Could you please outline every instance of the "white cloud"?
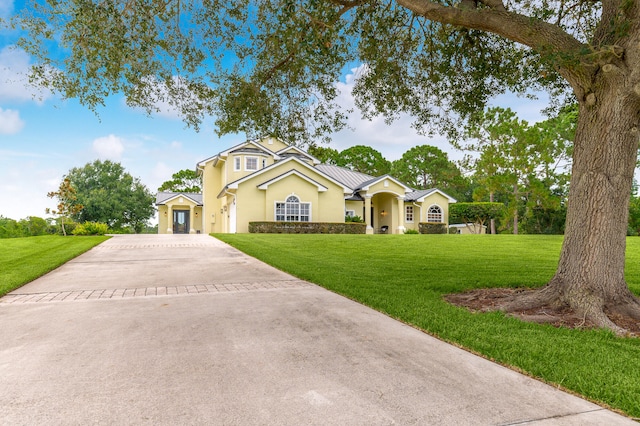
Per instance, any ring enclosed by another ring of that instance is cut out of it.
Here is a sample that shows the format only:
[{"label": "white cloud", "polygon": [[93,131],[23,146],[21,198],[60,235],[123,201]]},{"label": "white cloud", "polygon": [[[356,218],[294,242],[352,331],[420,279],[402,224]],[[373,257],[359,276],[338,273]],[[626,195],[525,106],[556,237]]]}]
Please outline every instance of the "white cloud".
[{"label": "white cloud", "polygon": [[98,155],[100,159],[107,159],[116,161],[120,160],[124,151],[124,144],[122,139],[112,134],[108,135],[108,136],[95,139],[93,142],[93,148],[94,152]]},{"label": "white cloud", "polygon": [[404,152],[415,146],[427,144],[436,146],[441,149],[450,153],[450,158],[454,159],[462,156],[455,152],[445,137],[428,137],[421,135],[411,126],[413,119],[409,114],[401,114],[392,124],[387,124],[383,117],[375,117],[370,120],[362,119],[360,112],[355,105],[355,101],[352,93],[357,77],[366,71],[366,65],[354,68],[345,77],[345,82],[336,83],[340,93],[337,102],[343,110],[352,109],[353,113],[348,117],[348,125],[350,129],[343,130],[332,135],[332,142],[330,147],[339,151],[357,145],[366,145],[378,150],[387,159],[392,161],[400,158]]},{"label": "white cloud", "polygon": [[25,123],[20,117],[19,111],[8,109],[4,109],[0,108],[0,134],[14,134],[20,132],[24,126]]},{"label": "white cloud", "polygon": [[0,18],[8,18],[12,15],[13,11],[13,0],[0,0]]},{"label": "white cloud", "polygon": [[[371,120],[362,119],[359,111],[355,104],[352,91],[358,77],[367,71],[366,65],[360,65],[345,76],[344,82],[336,83],[340,92],[337,102],[343,110],[351,109],[355,111],[349,116],[348,125],[352,130],[346,129],[332,135],[332,142],[329,147],[336,149],[340,151],[355,145],[364,145],[372,147],[382,153],[385,158],[392,161],[400,158],[404,152],[415,146],[427,144],[434,146],[448,153],[450,160],[461,160],[464,153],[454,148],[445,136],[436,135],[432,137],[420,135],[412,126],[413,118],[407,114],[400,114],[397,120],[390,124],[386,124],[383,117],[375,117]],[[546,119],[540,111],[549,105],[549,96],[545,93],[536,93],[539,99],[535,100],[520,98],[513,94],[507,94],[499,96],[492,100],[491,105],[511,108],[519,117],[532,123]]]},{"label": "white cloud", "polygon": [[170,145],[172,149],[182,149],[182,143],[178,141],[172,141]]},{"label": "white cloud", "polygon": [[29,84],[28,77],[31,65],[29,55],[23,50],[12,45],[3,47],[0,51],[0,101],[14,100],[21,101],[27,101],[36,100],[40,103],[52,96],[51,92],[35,87]]},{"label": "white cloud", "polygon": [[158,162],[153,169],[151,174],[154,181],[163,182],[170,179],[175,170],[167,165],[163,162]]}]

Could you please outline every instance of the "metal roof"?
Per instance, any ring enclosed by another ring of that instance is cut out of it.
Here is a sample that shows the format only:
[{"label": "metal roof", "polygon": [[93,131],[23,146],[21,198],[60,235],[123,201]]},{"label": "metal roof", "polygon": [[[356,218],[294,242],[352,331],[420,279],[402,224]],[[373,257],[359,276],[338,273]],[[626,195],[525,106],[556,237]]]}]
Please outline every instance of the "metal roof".
[{"label": "metal roof", "polygon": [[348,187],[354,189],[361,187],[364,183],[377,179],[374,177],[363,173],[357,172],[338,166],[326,164],[321,164],[314,166],[319,170]]},{"label": "metal roof", "polygon": [[181,192],[177,193],[173,192],[158,192],[156,196],[156,205],[160,205],[164,204],[168,201],[179,196],[183,196],[190,199],[198,205],[203,205],[203,197],[201,193],[191,193]]}]

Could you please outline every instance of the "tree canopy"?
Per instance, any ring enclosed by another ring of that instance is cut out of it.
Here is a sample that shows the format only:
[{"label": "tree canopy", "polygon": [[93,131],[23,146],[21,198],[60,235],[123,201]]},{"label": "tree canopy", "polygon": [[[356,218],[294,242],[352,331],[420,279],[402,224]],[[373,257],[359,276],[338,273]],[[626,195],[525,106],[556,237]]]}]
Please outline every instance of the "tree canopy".
[{"label": "tree canopy", "polygon": [[155,213],[154,198],[145,185],[125,171],[124,167],[119,163],[108,160],[104,161],[97,160],[80,168],[72,168],[65,178],[72,184],[75,189],[77,198],[75,204],[81,204],[83,208],[71,216],[78,222],[99,222],[106,223],[110,228],[120,229],[126,227],[131,227],[137,232],[141,232],[148,221]]},{"label": "tree canopy", "polygon": [[391,169],[391,164],[388,160],[384,158],[380,152],[368,146],[360,145],[356,145],[340,152],[335,158],[335,164],[358,172],[375,176],[379,176],[390,173]]},{"label": "tree canopy", "polygon": [[602,3],[576,0],[571,7],[562,2],[507,2],[507,14],[497,1],[478,2],[477,7],[467,8],[446,2],[418,0],[390,1],[296,1],[286,0],[250,1],[169,2],[133,0],[103,3],[68,0],[53,3],[33,0],[18,22],[29,33],[19,44],[40,60],[34,78],[67,96],[75,97],[91,108],[99,107],[109,94],[124,93],[128,104],[154,111],[159,100],[171,103],[192,125],[213,114],[219,134],[239,131],[254,135],[269,134],[297,142],[314,140],[342,127],[349,112],[338,109],[336,84],[346,68],[365,63],[357,77],[356,103],[366,116],[382,113],[391,120],[403,111],[413,115],[419,128],[437,127],[452,132],[455,116],[442,113],[451,110],[465,117],[473,111],[482,110],[490,97],[509,91],[523,94],[533,89],[547,88],[562,94],[569,87],[556,71],[579,74],[589,58],[616,54],[605,46],[590,46],[584,42],[593,36]]},{"label": "tree canopy", "polygon": [[158,191],[180,192],[193,193],[200,193],[202,190],[202,176],[195,171],[190,169],[185,169],[177,172],[172,175],[172,179],[164,182],[162,184],[158,189]]},{"label": "tree canopy", "polygon": [[412,148],[405,152],[400,159],[392,163],[391,173],[396,177],[410,186],[417,189],[439,188],[455,198],[460,200],[466,198],[465,193],[471,184],[464,177],[458,167],[450,160],[445,152],[434,146],[426,145],[421,145]]},{"label": "tree canopy", "polygon": [[28,32],[19,44],[38,59],[32,79],[94,108],[114,93],[124,93],[128,104],[153,111],[162,99],[182,112],[187,122],[197,126],[202,119],[213,115],[218,133],[244,132],[251,136],[268,134],[296,143],[307,143],[344,127],[349,112],[339,109],[337,83],[347,67],[360,66],[354,93],[356,104],[366,118],[380,113],[391,121],[401,113],[413,115],[416,128],[426,131],[437,129],[459,136],[460,122],[483,108],[491,97],[509,91],[523,95],[542,88],[578,104],[579,114],[576,131],[564,243],[557,272],[544,289],[515,296],[501,307],[508,310],[545,306],[566,306],[596,325],[623,332],[607,315],[628,315],[640,320],[640,300],[629,291],[624,278],[625,250],[629,201],[638,148],[640,117],[640,0],[463,0],[456,2],[441,0],[253,0],[195,2],[131,0],[105,2],[32,0],[17,22]]}]

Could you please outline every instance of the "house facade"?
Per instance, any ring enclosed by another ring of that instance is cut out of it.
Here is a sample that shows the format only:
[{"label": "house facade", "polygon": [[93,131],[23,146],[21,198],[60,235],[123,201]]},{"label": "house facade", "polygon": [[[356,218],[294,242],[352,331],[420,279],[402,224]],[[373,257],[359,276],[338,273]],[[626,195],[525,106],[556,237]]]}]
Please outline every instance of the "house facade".
[{"label": "house facade", "polygon": [[441,223],[448,227],[448,206],[456,200],[437,189],[415,190],[389,175],[375,177],[332,165],[322,164],[315,158],[299,148],[288,145],[276,138],[265,138],[239,144],[197,163],[197,170],[202,176],[202,194],[158,193],[157,203],[159,215],[159,233],[249,233],[249,223],[254,221],[319,222],[345,223],[345,216],[359,216],[366,222],[366,233],[402,233],[407,229],[417,229],[420,222]]}]

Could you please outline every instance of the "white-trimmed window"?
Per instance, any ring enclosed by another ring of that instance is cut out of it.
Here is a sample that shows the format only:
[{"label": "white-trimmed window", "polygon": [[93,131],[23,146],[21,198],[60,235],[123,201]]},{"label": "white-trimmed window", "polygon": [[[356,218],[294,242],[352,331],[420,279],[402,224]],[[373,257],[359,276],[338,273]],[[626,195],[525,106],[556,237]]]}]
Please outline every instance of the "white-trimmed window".
[{"label": "white-trimmed window", "polygon": [[239,157],[235,157],[234,160],[234,171],[241,171],[241,158]]},{"label": "white-trimmed window", "polygon": [[276,202],[276,221],[306,222],[310,221],[310,203],[302,203],[298,197],[294,195],[292,195],[287,198],[285,202]]},{"label": "white-trimmed window", "polygon": [[258,158],[256,157],[251,157],[247,156],[246,158],[245,156],[245,170],[248,171],[253,171],[258,170]]},{"label": "white-trimmed window", "polygon": [[412,223],[414,222],[414,206],[410,205],[406,205],[408,206],[405,206],[405,222]]},{"label": "white-trimmed window", "polygon": [[430,206],[427,212],[427,222],[434,223],[443,223],[443,216],[441,207],[437,205],[433,205],[431,206]]},{"label": "white-trimmed window", "polygon": [[345,216],[350,217],[354,217],[355,215],[355,210],[346,210],[345,215]]}]

